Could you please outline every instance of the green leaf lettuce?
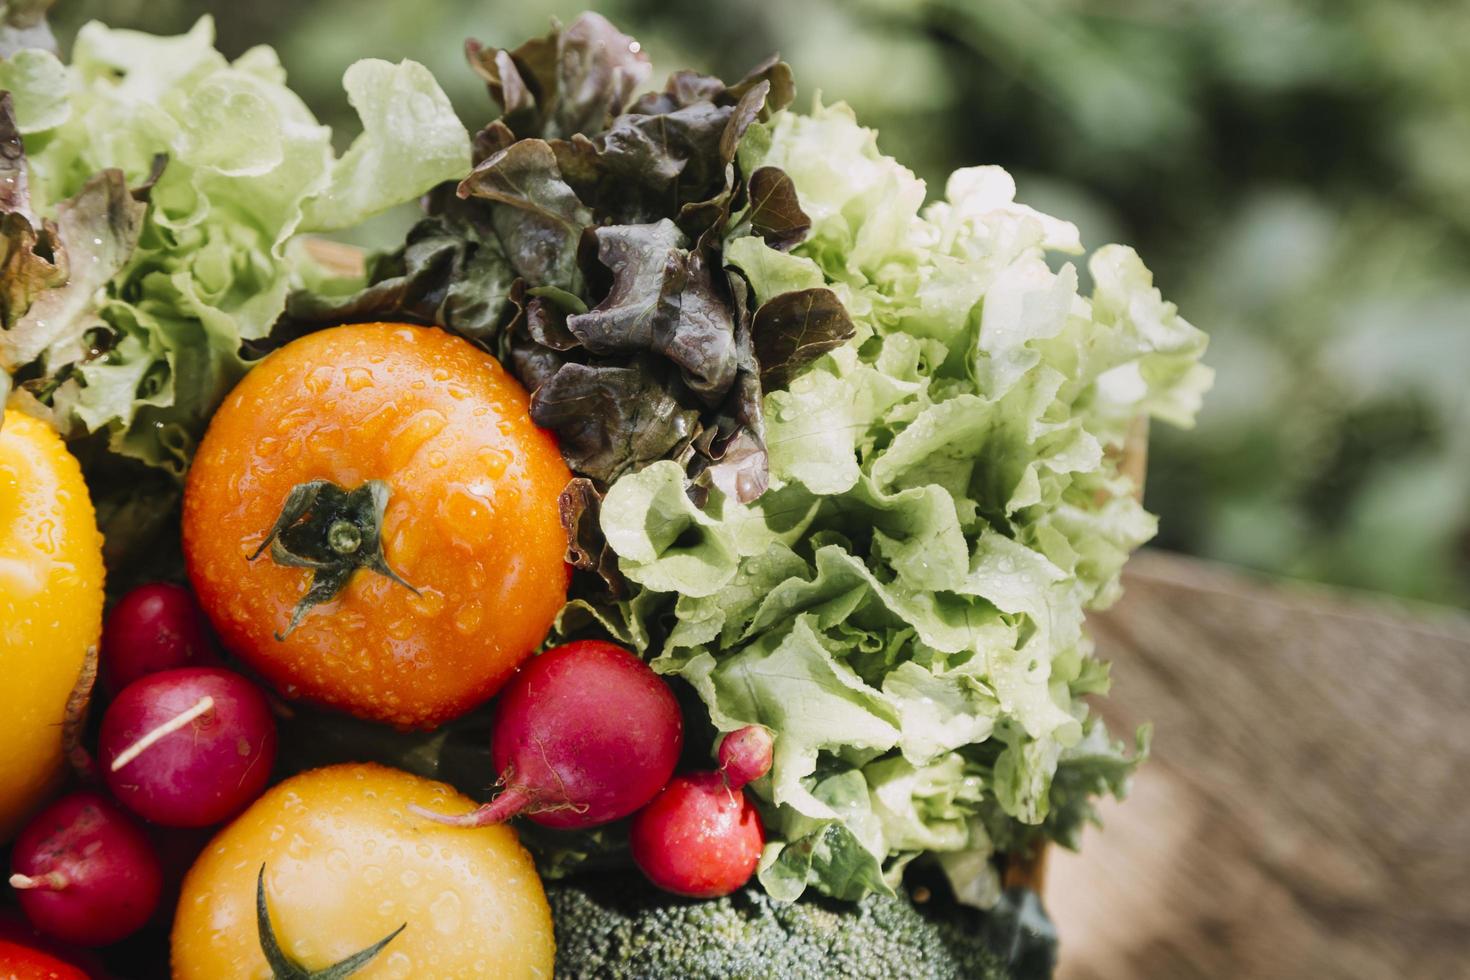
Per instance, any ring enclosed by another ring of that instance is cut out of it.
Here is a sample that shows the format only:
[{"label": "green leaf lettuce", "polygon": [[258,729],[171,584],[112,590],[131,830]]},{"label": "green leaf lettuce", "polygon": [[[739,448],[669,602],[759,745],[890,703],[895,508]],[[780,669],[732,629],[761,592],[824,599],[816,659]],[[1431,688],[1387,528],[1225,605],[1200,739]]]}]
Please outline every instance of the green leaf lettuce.
[{"label": "green leaf lettuce", "polygon": [[774,769],[753,787],[766,813],[769,841],[759,876],[772,895],[790,900],[810,886],[844,899],[890,888],[904,864],[920,852],[939,852],[971,901],[992,901],[999,891],[987,858],[995,848],[1022,849],[1042,832],[1071,845],[1098,792],[1122,793],[1135,761],[1110,740],[1079,697],[1107,686],[1082,627],[1086,610],[1112,600],[1123,560],[1155,530],[1116,463],[1129,425],[1140,414],[1188,425],[1210,380],[1203,335],[1161,298],[1132,250],[1106,245],[1091,256],[1092,295],[1081,295],[1074,266],[1048,264],[1048,252],[1079,252],[1076,228],[1014,202],[1014,183],[997,167],[959,171],[942,199],[922,208],[925,188],[838,105],[799,115],[785,111],[752,126],[738,153],[745,172],[773,165],[790,177],[811,232],[787,254],[734,225],[724,257],[747,278],[758,301],[817,288],[842,302],[853,334],[764,398],[771,489],[746,504],[713,490],[701,508],[677,462],[656,462],[613,481],[599,510],[602,528],[634,595],[595,614],[651,656],[654,668],[692,683],[721,731],[761,723],[776,733]]},{"label": "green leaf lettuce", "polygon": [[5,323],[0,342],[6,373],[24,379],[18,397],[26,409],[49,416],[66,435],[105,431],[113,451],[181,473],[211,411],[245,368],[240,345],[268,334],[296,280],[287,244],[300,233],[344,227],[469,170],[469,139],[437,84],[422,65],[365,60],[350,66],[343,81],[364,131],[339,159],[330,136],[288,87],[273,51],[259,46],[230,63],[213,48],[213,22],[203,17],[188,34],[165,38],[88,23],[78,35],[69,65],[39,47],[21,49],[0,60],[0,87],[11,91],[16,123],[24,138],[32,211],[58,224],[72,277],[66,285],[36,296],[29,323]]}]

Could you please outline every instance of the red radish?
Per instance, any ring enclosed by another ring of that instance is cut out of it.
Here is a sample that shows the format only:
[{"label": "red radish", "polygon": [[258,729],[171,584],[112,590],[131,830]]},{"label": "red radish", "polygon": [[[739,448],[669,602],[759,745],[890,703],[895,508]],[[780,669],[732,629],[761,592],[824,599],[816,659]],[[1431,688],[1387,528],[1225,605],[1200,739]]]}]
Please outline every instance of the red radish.
[{"label": "red radish", "polygon": [[152,822],[173,827],[201,827],[219,823],[243,809],[263,791],[274,763],[277,744],[276,723],[261,689],[242,676],[220,668],[183,668],[151,674],[129,685],[105,711],[99,737],[99,764],[109,789],[123,805]]},{"label": "red radish", "polygon": [[732,789],[739,790],[750,782],[767,774],[772,766],[774,741],[769,730],[759,725],[749,725],[728,734],[722,740],[718,750],[719,769]]},{"label": "red radish", "polygon": [[601,641],[576,641],[533,657],[501,693],[492,734],[492,757],[504,789],[496,799],[472,813],[451,817],[414,807],[416,813],[442,823],[472,828],[502,822],[521,812],[544,826],[566,829],[589,827],[628,816],[649,801],[670,778],[683,746],[682,718],[674,695],[666,683],[635,655],[616,645]]},{"label": "red radish", "polygon": [[136,588],[123,597],[108,615],[102,639],[101,674],[107,693],[114,696],[134,681],[150,673],[188,666],[212,666],[218,663],[197,602],[187,588],[167,583],[155,583]]},{"label": "red radish", "polygon": [[80,792],[62,798],[34,818],[17,839],[12,856],[11,886],[17,890],[22,911],[39,932],[82,947],[106,945],[125,938],[146,923],[158,902],[162,885],[160,865],[143,832],[123,810],[96,793]]},{"label": "red radish", "polygon": [[732,789],[718,772],[698,772],[675,777],[634,819],[629,836],[633,860],[653,884],[667,891],[692,898],[714,898],[732,893],[747,882],[756,869],[765,841],[760,815],[743,790]]}]

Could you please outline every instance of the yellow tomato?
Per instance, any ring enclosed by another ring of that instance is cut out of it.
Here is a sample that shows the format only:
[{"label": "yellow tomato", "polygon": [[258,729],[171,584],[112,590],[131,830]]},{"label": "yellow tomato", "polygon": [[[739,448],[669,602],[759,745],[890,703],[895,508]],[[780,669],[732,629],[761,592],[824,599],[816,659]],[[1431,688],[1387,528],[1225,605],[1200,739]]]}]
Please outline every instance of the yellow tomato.
[{"label": "yellow tomato", "polygon": [[173,980],[268,979],[273,976],[261,947],[256,908],[257,887],[263,889],[272,929],[286,957],[308,970],[319,971],[367,948],[404,926],[353,978],[360,980],[552,977],[554,941],[549,907],[534,864],[511,828],[503,825],[467,830],[444,826],[408,813],[411,803],[436,811],[471,811],[475,804],[446,785],[382,766],[350,764],[317,769],[284,781],[265,794],[212,841],[186,876],[173,926],[171,956]]},{"label": "yellow tomato", "polygon": [[0,426],[0,747],[0,845],[8,841],[24,818],[41,803],[60,777],[63,761],[61,734],[66,705],[84,663],[87,648],[99,642],[103,605],[102,540],[79,465],[59,437],[44,422],[7,410]]}]

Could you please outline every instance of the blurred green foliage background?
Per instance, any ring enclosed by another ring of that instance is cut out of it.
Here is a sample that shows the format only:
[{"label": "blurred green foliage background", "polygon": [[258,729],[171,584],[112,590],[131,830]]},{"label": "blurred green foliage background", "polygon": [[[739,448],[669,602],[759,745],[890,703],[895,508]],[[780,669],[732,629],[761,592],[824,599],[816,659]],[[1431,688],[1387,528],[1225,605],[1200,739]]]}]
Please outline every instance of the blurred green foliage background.
[{"label": "blurred green foliage background", "polygon": [[[845,99],[937,193],[955,166],[997,162],[1016,173],[1024,201],[1078,222],[1089,248],[1113,239],[1136,245],[1185,316],[1210,332],[1218,382],[1195,433],[1155,430],[1148,502],[1163,518],[1161,545],[1270,571],[1470,607],[1470,5],[1460,0],[720,0],[517,0],[59,0],[53,19],[63,44],[86,18],[161,32],[181,31],[205,11],[216,16],[222,49],[232,56],[259,42],[277,46],[294,86],[321,116],[350,135],[351,117],[338,83],[356,57],[415,58],[433,68],[472,129],[489,119],[490,102],[459,54],[465,36],[511,45],[590,5],[642,40],[660,74],[687,65],[734,77],[772,50],[794,64],[802,98]],[[367,232],[385,245],[404,227],[400,215]]]}]

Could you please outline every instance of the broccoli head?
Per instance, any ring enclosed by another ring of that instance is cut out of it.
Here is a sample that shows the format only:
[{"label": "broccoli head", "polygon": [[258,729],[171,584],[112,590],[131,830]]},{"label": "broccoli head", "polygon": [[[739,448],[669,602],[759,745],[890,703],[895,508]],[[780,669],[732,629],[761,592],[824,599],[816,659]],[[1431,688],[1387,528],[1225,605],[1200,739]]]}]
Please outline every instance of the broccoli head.
[{"label": "broccoli head", "polygon": [[814,980],[818,978],[945,980],[1011,980],[1050,976],[1054,949],[1049,926],[1032,893],[1009,893],[1000,911],[988,915],[941,900],[916,905],[906,894],[891,898],[872,894],[855,903],[809,898],[790,904],[777,903],[756,886],[720,900],[690,901],[660,892],[633,874],[611,874],[547,883],[557,934],[556,976],[570,980],[743,980]]}]

